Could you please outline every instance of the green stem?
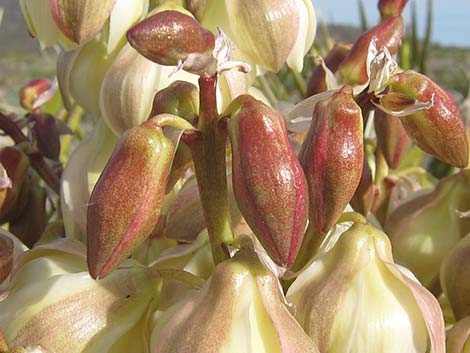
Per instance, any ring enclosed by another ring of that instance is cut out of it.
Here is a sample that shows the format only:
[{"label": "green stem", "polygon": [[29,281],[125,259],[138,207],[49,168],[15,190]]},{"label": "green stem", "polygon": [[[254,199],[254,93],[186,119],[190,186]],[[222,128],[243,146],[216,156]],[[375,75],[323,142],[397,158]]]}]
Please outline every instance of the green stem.
[{"label": "green stem", "polygon": [[200,91],[200,108],[198,126],[200,137],[188,143],[192,153],[202,206],[212,248],[212,252],[215,264],[223,261],[229,257],[223,244],[232,242],[233,237],[230,225],[227,189],[226,163],[225,156],[227,132],[219,127],[216,99],[216,93],[217,77],[201,77],[199,81]]}]

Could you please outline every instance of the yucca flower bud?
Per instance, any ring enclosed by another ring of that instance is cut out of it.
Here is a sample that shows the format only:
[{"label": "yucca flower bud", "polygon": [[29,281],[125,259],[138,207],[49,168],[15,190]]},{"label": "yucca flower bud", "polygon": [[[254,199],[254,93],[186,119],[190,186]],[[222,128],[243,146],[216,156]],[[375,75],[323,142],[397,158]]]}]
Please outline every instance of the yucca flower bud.
[{"label": "yucca flower bud", "polygon": [[215,44],[215,38],[212,33],[201,26],[199,22],[192,17],[179,11],[167,10],[155,14],[142,21],[129,30],[127,34],[128,41],[134,48],[151,61],[163,65],[177,65],[179,60],[185,60],[189,54],[195,53],[204,54],[211,54]]},{"label": "yucca flower bud", "polygon": [[361,35],[356,41],[348,54],[339,67],[339,71],[343,82],[352,85],[361,85],[367,83],[368,79],[367,64],[367,59],[371,43],[374,43],[377,50],[385,46],[392,55],[396,53],[403,37],[403,20],[401,16],[394,16],[369,30]]},{"label": "yucca flower bud", "polygon": [[188,120],[190,123],[194,122],[190,119],[192,114],[196,114],[199,110],[199,92],[197,86],[189,82],[183,81],[175,81],[167,87],[162,89],[156,93],[153,99],[152,109],[149,117],[164,113],[176,115]]},{"label": "yucca flower bud", "polygon": [[308,81],[306,97],[309,97],[321,92],[336,88],[337,87],[332,87],[331,81],[336,81],[332,75],[338,70],[339,66],[351,49],[352,45],[349,43],[337,42],[325,58],[323,63],[321,62],[315,66]]},{"label": "yucca flower bud", "polygon": [[229,123],[229,131],[232,150],[232,173],[234,194],[242,214],[253,231],[272,259],[279,264],[289,267],[293,264],[301,244],[306,224],[308,211],[308,196],[307,185],[303,171],[289,142],[284,117],[263,103],[250,96],[239,96],[232,106],[234,111]]},{"label": "yucca flower bud", "polygon": [[319,101],[315,106],[309,131],[299,154],[299,158],[307,178],[310,198],[309,219],[315,231],[324,234],[334,225],[353,196],[359,184],[362,175],[364,155],[363,138],[363,125],[361,109],[354,100],[351,87],[343,87],[329,98]]},{"label": "yucca flower bud", "polygon": [[378,4],[378,8],[381,15],[382,20],[385,20],[389,18],[394,16],[401,15],[406,4],[407,4],[408,0],[379,0]]},{"label": "yucca flower bud", "polygon": [[115,268],[130,255],[132,251],[148,237],[155,226],[159,218],[174,149],[171,141],[165,137],[161,127],[154,120],[149,120],[127,131],[121,138],[91,194],[87,211],[87,257],[90,273],[93,278],[102,278]]},{"label": "yucca flower bud", "polygon": [[7,146],[0,149],[0,162],[4,167],[12,185],[1,190],[3,201],[0,206],[0,219],[2,223],[6,221],[13,220],[19,216],[23,210],[26,204],[27,198],[26,196],[28,191],[24,187],[27,181],[29,166],[29,159],[23,151],[19,147]]},{"label": "yucca flower bud", "polygon": [[469,316],[457,322],[447,333],[446,342],[446,353],[467,353],[470,348],[470,316]]},{"label": "yucca flower bud", "polygon": [[203,288],[177,303],[162,314],[154,316],[150,347],[150,353],[201,353],[205,352],[222,353],[234,352],[245,353],[266,353],[270,352],[293,353],[314,353],[318,350],[293,317],[285,303],[277,278],[263,266],[253,249],[243,248],[232,259],[219,264]]},{"label": "yucca flower bud", "polygon": [[407,151],[411,147],[412,143],[411,139],[408,136],[399,118],[391,116],[380,110],[375,110],[374,120],[375,130],[377,137],[377,145],[384,157],[389,167],[396,169]]},{"label": "yucca flower bud", "polygon": [[460,239],[470,232],[470,219],[462,216],[469,210],[470,200],[470,190],[468,186],[470,182],[470,170],[462,170],[461,172],[441,180],[433,191],[413,198],[396,209],[389,217],[384,227],[385,231],[390,237],[393,247],[396,261],[411,269],[421,282],[427,286],[436,278],[442,261],[450,249],[454,247]]},{"label": "yucca flower bud", "polygon": [[[165,113],[180,116],[192,124],[195,117],[199,110],[199,92],[197,87],[193,83],[177,80],[167,87],[157,92],[153,100],[152,110],[149,116],[150,117]],[[167,193],[171,190],[179,179],[181,178],[189,167],[192,161],[192,154],[190,148],[183,143],[179,143],[176,150],[172,165],[167,187]]]},{"label": "yucca flower bud", "polygon": [[418,146],[424,151],[435,156],[445,162],[458,167],[465,167],[468,162],[468,149],[463,120],[452,96],[427,77],[414,71],[410,70],[393,75],[387,85],[391,90],[380,98],[380,107],[388,113],[399,116],[405,130]]},{"label": "yucca flower bud", "polygon": [[54,83],[48,79],[35,79],[28,82],[28,83],[21,87],[19,95],[20,97],[20,103],[23,108],[27,110],[31,111],[35,110],[48,101],[53,97],[57,89],[56,85],[52,84]]},{"label": "yucca flower bud", "polygon": [[208,0],[204,5],[203,15],[200,22],[214,32],[218,26],[235,42],[237,49],[237,54],[245,60],[277,73],[285,62],[293,69],[300,72],[303,66],[303,58],[312,45],[316,31],[316,17],[311,1],[297,0]]},{"label": "yucca flower bud", "polygon": [[29,185],[28,200],[24,210],[18,218],[10,222],[9,230],[26,245],[31,248],[38,241],[48,222],[48,217],[46,209],[46,199],[47,197],[46,190],[37,184]]},{"label": "yucca flower bud", "polygon": [[[468,281],[470,274],[470,258],[469,254],[470,250],[470,232],[466,237],[461,240],[448,254],[442,263],[440,270],[441,285],[444,292],[451,305],[455,318],[458,320],[470,315],[470,285]],[[467,222],[470,226],[470,221],[467,217]]]},{"label": "yucca flower bud", "polygon": [[299,275],[287,292],[287,300],[296,307],[296,318],[323,353],[349,352],[354,353],[392,353],[396,352],[419,353],[428,352],[445,353],[444,323],[438,301],[413,277],[410,271],[394,264],[390,244],[387,235],[367,224],[354,223],[351,228],[342,234],[332,249],[319,255],[312,264]]},{"label": "yucca flower bud", "polygon": [[84,245],[66,238],[47,245],[36,247],[19,257],[13,270],[10,293],[0,304],[0,326],[10,347],[23,346],[40,346],[49,352],[91,353],[146,352],[148,343],[142,329],[146,323],[146,315],[154,299],[158,297],[158,287],[159,279],[155,273],[131,260],[127,260],[126,267],[115,271],[109,276],[101,281],[95,281],[87,273]]},{"label": "yucca flower bud", "polygon": [[62,174],[61,183],[61,206],[66,236],[70,238],[78,239],[84,241],[86,237],[86,219],[87,205],[92,191],[96,183],[115,147],[118,141],[118,137],[113,134],[106,125],[103,120],[99,120],[94,127],[91,135],[80,143],[69,159]]}]

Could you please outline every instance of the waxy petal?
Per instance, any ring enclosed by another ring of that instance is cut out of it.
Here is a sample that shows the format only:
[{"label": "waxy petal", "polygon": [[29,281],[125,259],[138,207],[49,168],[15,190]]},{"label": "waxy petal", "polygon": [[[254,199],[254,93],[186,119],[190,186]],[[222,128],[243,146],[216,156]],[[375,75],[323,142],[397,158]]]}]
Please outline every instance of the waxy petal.
[{"label": "waxy petal", "polygon": [[110,15],[116,0],[85,0],[81,1],[67,0],[50,0],[48,1],[53,18],[59,28],[69,39],[78,44],[82,44],[93,38],[100,31]]}]

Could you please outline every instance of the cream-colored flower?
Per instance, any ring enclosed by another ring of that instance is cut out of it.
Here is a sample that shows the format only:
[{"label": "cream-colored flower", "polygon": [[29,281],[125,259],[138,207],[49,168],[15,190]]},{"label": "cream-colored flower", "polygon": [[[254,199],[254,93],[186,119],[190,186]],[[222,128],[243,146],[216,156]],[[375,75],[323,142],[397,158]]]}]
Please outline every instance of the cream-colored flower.
[{"label": "cream-colored flower", "polygon": [[159,279],[157,274],[131,260],[101,281],[94,281],[88,274],[85,256],[85,250],[82,244],[69,239],[63,239],[44,246],[39,246],[23,254],[14,268],[8,297],[0,303],[0,326],[10,347],[23,346],[40,346],[52,353],[110,352],[114,353],[135,352],[147,352],[148,343],[145,336],[146,314],[158,294]]},{"label": "cream-colored flower", "polygon": [[418,353],[430,352],[437,353],[444,353],[444,325],[441,311],[437,301],[414,277],[410,271],[394,264],[389,240],[385,234],[368,225],[355,223],[349,230],[344,232],[331,250],[320,254],[310,266],[299,275],[288,291],[286,299],[296,307],[296,317],[307,333],[317,344],[321,352],[338,353],[393,353],[397,352]]},{"label": "cream-colored flower", "polygon": [[215,32],[216,27],[220,27],[235,42],[237,49],[236,55],[244,60],[269,70],[278,71],[285,62],[296,71],[301,71],[303,66],[303,58],[312,45],[316,30],[316,17],[311,1],[307,0],[228,0],[224,1],[216,0],[207,0],[201,10],[201,24]]},{"label": "cream-colored flower", "polygon": [[239,251],[234,258],[218,265],[202,289],[187,296],[164,312],[157,312],[154,316],[150,347],[152,353],[188,352],[195,353],[219,352],[230,353],[311,353],[318,352],[317,348],[295,320],[284,302],[277,278],[263,266],[252,249],[246,248]]}]

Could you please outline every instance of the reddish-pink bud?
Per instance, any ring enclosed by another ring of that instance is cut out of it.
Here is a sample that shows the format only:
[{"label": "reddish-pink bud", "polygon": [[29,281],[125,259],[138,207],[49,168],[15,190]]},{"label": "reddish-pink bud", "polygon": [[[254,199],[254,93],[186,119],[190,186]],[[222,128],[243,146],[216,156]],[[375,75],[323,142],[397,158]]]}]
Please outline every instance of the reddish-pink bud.
[{"label": "reddish-pink bud", "polygon": [[164,136],[162,128],[153,121],[149,120],[127,131],[121,138],[92,192],[87,211],[87,253],[88,267],[92,278],[102,278],[128,257],[132,251],[148,237],[157,223],[160,213],[174,149],[171,141]]},{"label": "reddish-pink bud", "polygon": [[422,150],[435,156],[445,162],[458,167],[465,167],[468,162],[468,148],[463,120],[452,96],[427,77],[414,71],[410,70],[392,76],[390,83],[390,91],[381,98],[380,103],[387,110],[391,112],[401,112],[420,104],[426,104],[430,106],[426,109],[422,109],[405,116],[401,113],[400,120],[407,133]]},{"label": "reddish-pink bud", "polygon": [[185,60],[189,54],[194,53],[207,54],[211,54],[215,44],[215,37],[210,31],[202,27],[200,23],[192,17],[177,11],[170,10],[160,12],[142,21],[136,25],[127,32],[127,39],[133,47],[148,59],[162,65],[176,65],[179,60]]},{"label": "reddish-pink bud", "polygon": [[360,36],[354,44],[349,53],[339,67],[339,71],[344,83],[353,85],[366,83],[368,81],[367,66],[367,57],[371,43],[375,40],[375,46],[379,49],[385,46],[392,55],[396,53],[403,37],[403,20],[401,16],[394,16],[369,30]]},{"label": "reddish-pink bud", "polygon": [[382,20],[385,20],[389,18],[394,16],[401,15],[406,4],[407,4],[408,0],[379,0],[378,4],[378,8],[381,15]]},{"label": "reddish-pink bud", "polygon": [[[338,70],[339,66],[351,49],[352,45],[353,44],[349,43],[337,42],[328,54],[324,60],[324,62],[328,69],[330,69],[333,74]],[[327,84],[326,77],[326,73],[324,68],[321,63],[314,68],[308,81],[307,92],[306,96],[309,97],[321,92],[323,92],[329,89]]]},{"label": "reddish-pink bud", "polygon": [[288,267],[292,265],[296,257],[302,242],[308,214],[308,198],[307,183],[301,167],[288,140],[287,132],[283,116],[261,102],[248,95],[238,97],[234,104],[238,106],[229,123],[229,131],[233,155],[232,159],[233,165],[232,173],[234,193],[241,212],[250,227],[274,261]]},{"label": "reddish-pink bud", "polygon": [[54,94],[56,90],[54,89],[51,81],[47,79],[34,79],[29,82],[21,88],[19,93],[20,99],[20,103],[23,108],[30,111],[34,110],[49,100]]},{"label": "reddish-pink bud", "polygon": [[411,147],[412,143],[401,123],[399,118],[391,116],[377,109],[374,116],[374,121],[378,147],[383,154],[389,167],[396,169],[406,152]]},{"label": "reddish-pink bud", "polygon": [[346,206],[353,196],[359,184],[363,169],[364,152],[363,139],[363,123],[361,110],[354,100],[352,94],[352,89],[348,87],[343,87],[330,98],[317,103],[314,109],[312,123],[299,155],[300,160],[305,171],[309,187],[310,203],[310,222],[316,233],[326,233],[337,221]]}]

